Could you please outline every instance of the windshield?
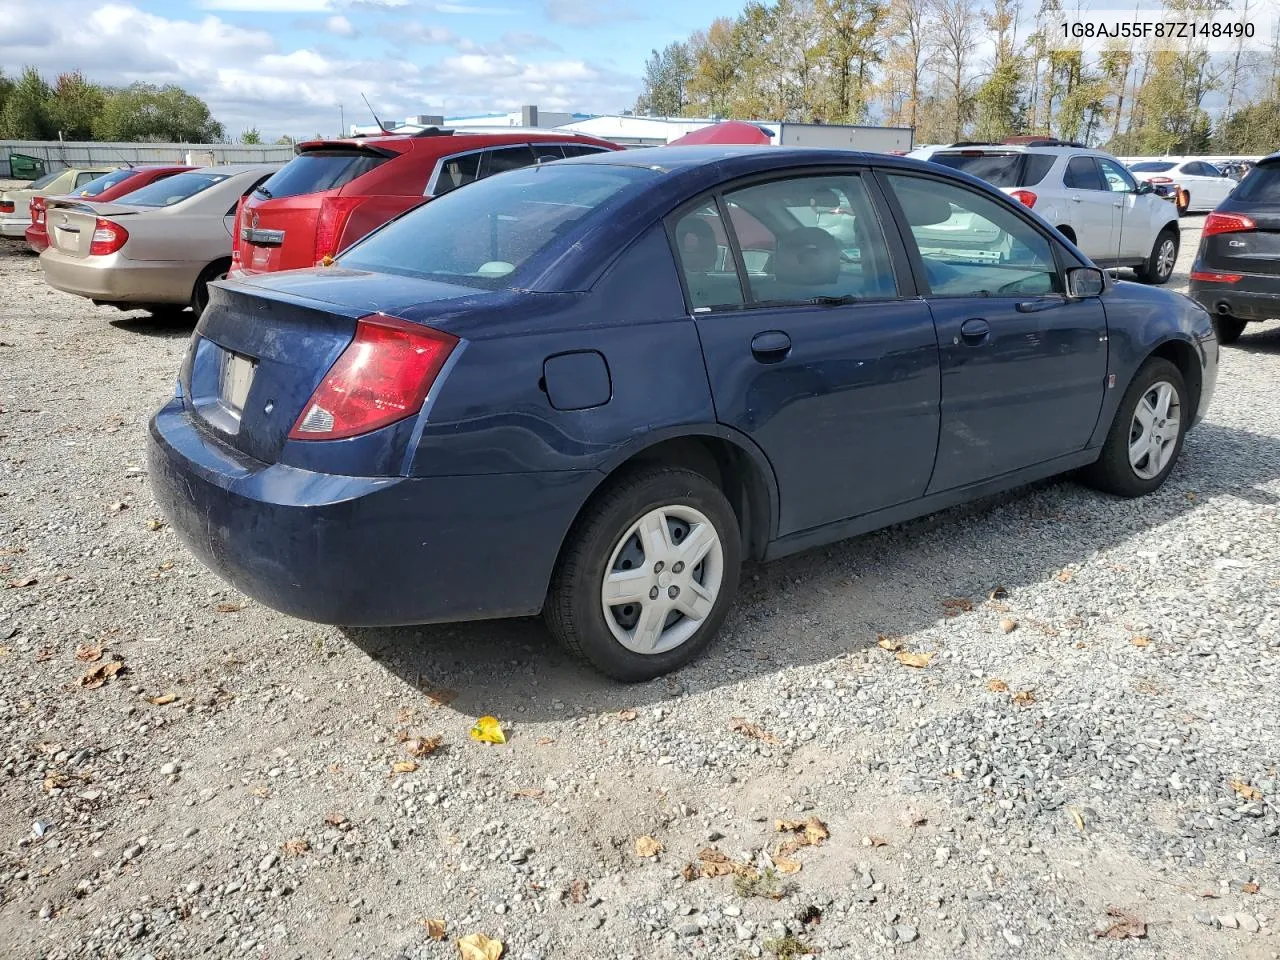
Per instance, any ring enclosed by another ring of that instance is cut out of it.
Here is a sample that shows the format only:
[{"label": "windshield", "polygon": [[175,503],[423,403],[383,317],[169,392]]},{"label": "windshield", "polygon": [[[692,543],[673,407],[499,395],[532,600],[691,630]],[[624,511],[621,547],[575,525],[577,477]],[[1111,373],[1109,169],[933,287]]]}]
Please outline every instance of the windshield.
[{"label": "windshield", "polygon": [[47,186],[59,177],[64,171],[59,170],[45,175],[27,184],[24,189],[28,189],[37,190]]},{"label": "windshield", "polygon": [[1134,172],[1166,172],[1172,169],[1176,165],[1174,162],[1152,161],[1146,161],[1130,165],[1129,169]]},{"label": "windshield", "polygon": [[341,187],[385,162],[389,158],[366,152],[347,149],[309,151],[294,158],[256,189],[257,194],[269,199],[275,199],[330,190]]},{"label": "windshield", "polygon": [[88,182],[75,191],[76,196],[89,197],[97,196],[108,189],[117,185],[134,175],[135,171],[127,168],[113,171]]},{"label": "windshield", "polygon": [[1231,195],[1232,201],[1246,201],[1260,203],[1280,203],[1280,167],[1269,165],[1255,167],[1234,189]]},{"label": "windshield", "polygon": [[343,267],[434,279],[493,289],[510,289],[513,275],[527,261],[588,219],[605,217],[627,197],[659,174],[647,168],[578,163],[532,166],[477,181],[421,205],[355,245],[337,260]]},{"label": "windshield", "polygon": [[140,206],[167,207],[185,200],[226,179],[229,175],[197,172],[189,172],[175,175],[152,183],[118,198],[116,202]]}]

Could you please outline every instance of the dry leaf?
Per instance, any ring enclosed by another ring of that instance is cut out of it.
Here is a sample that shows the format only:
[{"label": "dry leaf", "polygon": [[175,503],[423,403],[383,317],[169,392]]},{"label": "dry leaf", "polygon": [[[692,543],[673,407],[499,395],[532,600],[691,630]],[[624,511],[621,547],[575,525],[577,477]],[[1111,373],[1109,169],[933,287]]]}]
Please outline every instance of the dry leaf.
[{"label": "dry leaf", "polygon": [[1080,833],[1085,833],[1085,822],[1081,813],[1075,807],[1067,807],[1068,811]]},{"label": "dry leaf", "polygon": [[589,883],[581,879],[576,879],[572,881],[568,890],[568,895],[571,901],[575,904],[580,904],[585,901],[587,893],[589,892]]},{"label": "dry leaf", "polygon": [[83,662],[96,662],[101,659],[104,650],[99,646],[86,646],[82,645],[77,647],[76,652],[76,659]]},{"label": "dry leaf", "polygon": [[391,770],[391,775],[395,775],[415,772],[418,768],[418,764],[411,760],[401,760],[393,762]]},{"label": "dry leaf", "polygon": [[996,693],[1007,692],[1009,688],[1006,682],[998,678],[993,678],[987,682],[987,689],[991,692]]},{"label": "dry leaf", "polygon": [[1005,617],[1000,622],[1000,628],[1006,635],[1012,632],[1017,628],[1018,624],[1016,620]]},{"label": "dry leaf", "polygon": [[800,862],[782,854],[775,854],[773,858],[774,865],[781,874],[793,874],[797,873],[803,868]]},{"label": "dry leaf", "polygon": [[158,531],[166,525],[164,520],[159,518],[150,518],[146,521],[146,525],[149,530],[153,532]]},{"label": "dry leaf", "polygon": [[271,795],[271,789],[267,787],[263,787],[255,787],[252,791],[253,797],[260,799],[268,799]]},{"label": "dry leaf", "polygon": [[150,698],[150,701],[153,705],[162,706],[170,704],[174,702],[178,699],[178,694],[169,693]]},{"label": "dry leaf", "polygon": [[442,706],[446,706],[454,701],[458,697],[458,692],[454,690],[441,688],[426,691],[426,697],[432,704],[438,707]]},{"label": "dry leaf", "polygon": [[900,651],[895,654],[895,658],[901,663],[906,666],[914,668],[924,668],[928,666],[936,653],[904,652]]},{"label": "dry leaf", "polygon": [[1241,892],[1247,894],[1257,894],[1260,888],[1258,883],[1254,882],[1249,882],[1241,885]]},{"label": "dry leaf", "polygon": [[954,617],[973,610],[973,603],[967,598],[959,597],[945,598],[942,602],[945,617]]},{"label": "dry leaf", "polygon": [[681,873],[682,878],[688,882],[692,882],[700,876],[699,869],[693,863],[688,863],[682,868]]},{"label": "dry leaf", "polygon": [[233,613],[238,612],[244,609],[244,605],[240,604],[228,602],[224,602],[217,604],[216,609],[217,613]]},{"label": "dry leaf", "polygon": [[347,818],[343,815],[339,813],[328,813],[324,819],[324,823],[329,826],[338,827],[347,822]]},{"label": "dry leaf", "polygon": [[771,745],[779,745],[783,742],[775,736],[765,731],[758,726],[750,723],[740,717],[731,718],[730,729],[735,732],[750,738],[756,739]]},{"label": "dry leaf", "polygon": [[446,935],[446,927],[444,919],[426,919],[423,923],[430,938],[438,942],[443,941]]},{"label": "dry leaf", "polygon": [[293,838],[282,843],[282,849],[285,854],[295,857],[300,856],[310,850],[310,843],[304,838]]},{"label": "dry leaf", "polygon": [[537,739],[536,745],[543,746],[551,744],[555,742],[555,739],[550,737],[542,736]]},{"label": "dry leaf", "polygon": [[1263,800],[1263,794],[1254,787],[1242,781],[1236,780],[1231,780],[1230,785],[1233,790],[1245,800],[1255,802]]},{"label": "dry leaf", "polygon": [[523,788],[512,791],[512,796],[520,798],[526,798],[535,799],[544,796],[545,791],[537,788]]},{"label": "dry leaf", "polygon": [[457,944],[461,960],[500,960],[504,950],[504,945],[501,941],[493,940],[483,934],[473,933],[458,940]]},{"label": "dry leaf", "polygon": [[406,748],[411,757],[422,758],[432,755],[443,743],[443,735],[438,735],[430,737],[419,737],[408,740]]},{"label": "dry leaf", "polygon": [[118,674],[126,667],[122,661],[111,661],[99,665],[80,678],[79,685],[87,689],[95,689],[101,687],[105,682]]},{"label": "dry leaf", "polygon": [[636,710],[632,709],[625,709],[618,712],[616,716],[619,721],[626,722],[630,722],[636,720],[638,715]]},{"label": "dry leaf", "polygon": [[988,598],[991,601],[998,601],[1007,599],[1008,595],[1008,591],[1002,584],[992,589]]},{"label": "dry leaf", "polygon": [[816,817],[810,817],[806,820],[775,820],[775,829],[779,832],[797,832],[802,834],[803,842],[798,845],[819,845],[829,838],[829,832],[825,824]]},{"label": "dry leaf", "polygon": [[470,737],[475,741],[497,744],[506,744],[506,738],[498,720],[491,716],[484,716],[478,719],[470,731]]},{"label": "dry leaf", "polygon": [[903,643],[899,638],[883,635],[879,635],[877,639],[877,644],[880,648],[890,652],[895,652],[903,648]]},{"label": "dry leaf", "polygon": [[1033,690],[1027,689],[1015,693],[1012,698],[1013,702],[1022,705],[1028,705],[1037,701]]},{"label": "dry leaf", "polygon": [[867,838],[869,839],[871,848],[876,848],[889,845],[887,839],[877,835],[874,835]]},{"label": "dry leaf", "polygon": [[72,782],[71,778],[61,773],[54,773],[45,777],[43,783],[44,790],[51,793],[55,789],[64,789],[70,786]]},{"label": "dry leaf", "polygon": [[1057,574],[1056,579],[1060,582],[1066,583],[1071,581],[1074,576],[1074,571],[1064,568]]},{"label": "dry leaf", "polygon": [[1131,644],[1137,647],[1147,647],[1151,642],[1151,638],[1147,636],[1143,636],[1135,636],[1131,638]]},{"label": "dry leaf", "polygon": [[29,576],[10,580],[7,584],[7,588],[18,589],[33,586],[38,583],[38,579],[33,576]]},{"label": "dry leaf", "polygon": [[1112,923],[1102,932],[1095,931],[1095,936],[1108,939],[1117,939],[1144,938],[1146,934],[1146,924],[1134,915],[1113,906],[1107,909],[1107,915],[1114,918]]},{"label": "dry leaf", "polygon": [[651,836],[645,835],[635,839],[635,851],[637,856],[644,858],[654,857],[663,850],[662,844]]}]

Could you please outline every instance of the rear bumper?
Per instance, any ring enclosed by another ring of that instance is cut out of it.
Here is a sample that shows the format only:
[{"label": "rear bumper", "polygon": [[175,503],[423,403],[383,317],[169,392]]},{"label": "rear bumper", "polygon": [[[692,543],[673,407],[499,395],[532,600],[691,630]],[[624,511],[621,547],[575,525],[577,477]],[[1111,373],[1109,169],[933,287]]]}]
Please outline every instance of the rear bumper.
[{"label": "rear bumper", "polygon": [[1217,316],[1223,313],[1240,320],[1257,321],[1280,318],[1280,276],[1245,275],[1235,283],[1220,283],[1192,280],[1189,285],[1189,295],[1213,315]]},{"label": "rear bumper", "polygon": [[24,237],[26,229],[31,223],[30,216],[25,214],[21,217],[11,217],[0,219],[0,236],[20,239]]},{"label": "rear bumper", "polygon": [[198,558],[239,590],[270,607],[307,620],[354,626],[396,625],[530,615],[540,611],[563,537],[600,475],[592,471],[419,478],[368,478],[325,475],[278,464],[269,466],[242,456],[209,434],[175,398],[151,421],[148,453],[151,488],[175,531]]},{"label": "rear bumper", "polygon": [[40,253],[49,247],[47,232],[43,225],[30,224],[25,231],[25,236],[28,247],[36,253]]},{"label": "rear bumper", "polygon": [[56,289],[92,299],[113,303],[157,304],[161,303],[184,304],[190,302],[195,282],[206,264],[186,261],[145,261],[133,260],[121,255],[74,257],[50,246],[41,254],[40,261],[47,283]]}]

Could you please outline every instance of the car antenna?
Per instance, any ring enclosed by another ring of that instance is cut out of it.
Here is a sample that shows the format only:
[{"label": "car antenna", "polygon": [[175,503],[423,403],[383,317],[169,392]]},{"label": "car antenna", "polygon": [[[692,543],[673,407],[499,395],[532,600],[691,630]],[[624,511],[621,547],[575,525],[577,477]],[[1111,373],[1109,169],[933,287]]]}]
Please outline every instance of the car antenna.
[{"label": "car antenna", "polygon": [[382,121],[378,118],[371,105],[363,93],[361,93],[362,100],[364,101],[377,125],[381,132],[385,134],[389,135],[393,132],[386,128]]}]

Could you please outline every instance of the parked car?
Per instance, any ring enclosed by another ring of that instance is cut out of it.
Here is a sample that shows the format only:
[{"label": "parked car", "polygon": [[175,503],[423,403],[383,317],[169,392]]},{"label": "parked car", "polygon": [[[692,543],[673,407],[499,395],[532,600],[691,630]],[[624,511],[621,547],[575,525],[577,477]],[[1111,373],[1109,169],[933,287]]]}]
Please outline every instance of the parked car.
[{"label": "parked car", "polygon": [[[97,202],[107,202],[119,198],[156,180],[196,168],[189,166],[176,166],[148,165],[121,168],[98,177],[59,199],[90,200]],[[45,215],[47,197],[36,195],[31,198],[29,204],[30,224],[26,227],[25,235],[28,247],[38,254],[49,246]]]},{"label": "parked car", "polygon": [[74,201],[49,200],[47,210],[51,244],[39,257],[46,280],[52,287],[122,309],[143,308],[158,312],[191,307],[198,315],[205,306],[209,281],[225,276],[229,268],[235,210],[242,197],[280,168],[278,164],[238,164],[199,168],[156,181],[113,203],[90,205]]},{"label": "parked car", "polygon": [[1234,343],[1243,333],[1248,323],[1280,318],[1280,152],[1261,159],[1235,189],[1204,221],[1201,240],[1190,276],[1190,295],[1214,315],[1220,341],[1225,344]]},{"label": "parked car", "polygon": [[[742,560],[780,557],[1076,468],[1102,490],[1133,497],[1158,489],[1175,465],[1185,432],[1203,417],[1216,383],[1217,347],[1209,314],[1183,295],[1110,279],[1025,206],[967,174],[887,155],[782,147],[685,147],[575,158],[483,180],[410,211],[339,255],[332,266],[216,282],[191,342],[175,395],[150,422],[149,473],[155,496],[180,537],[212,569],[267,606],[313,620],[354,626],[538,614],[569,648],[612,677],[633,682],[687,663],[712,640],[735,596]],[[852,226],[837,232],[812,223],[815,207]],[[953,222],[943,246],[926,232]]]},{"label": "parked car", "polygon": [[1074,243],[1100,267],[1133,267],[1142,282],[1162,284],[1169,280],[1176,262],[1180,238],[1176,210],[1153,193],[1151,184],[1137,182],[1119,160],[1104,152],[1046,139],[1020,144],[967,145],[936,152],[930,161],[981,177],[1032,209]]},{"label": "parked car", "polygon": [[248,274],[313,266],[338,253],[375,228],[412,207],[472,181],[530,164],[622,148],[605,141],[576,134],[540,130],[476,133],[430,128],[416,134],[299,143],[297,156],[247,197],[238,219],[234,272]]},{"label": "parked car", "polygon": [[1137,180],[1157,185],[1171,186],[1175,192],[1178,213],[1193,213],[1211,210],[1224,200],[1236,186],[1238,181],[1230,177],[1210,162],[1192,159],[1158,159],[1141,161],[1129,165],[1129,169]]},{"label": "parked car", "polygon": [[66,168],[43,176],[33,181],[25,187],[0,192],[0,236],[22,239],[30,222],[30,201],[35,197],[55,196],[68,193],[83,187],[95,179],[114,170],[115,166],[96,166],[87,168]]}]

